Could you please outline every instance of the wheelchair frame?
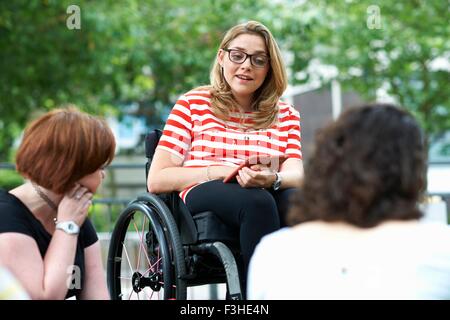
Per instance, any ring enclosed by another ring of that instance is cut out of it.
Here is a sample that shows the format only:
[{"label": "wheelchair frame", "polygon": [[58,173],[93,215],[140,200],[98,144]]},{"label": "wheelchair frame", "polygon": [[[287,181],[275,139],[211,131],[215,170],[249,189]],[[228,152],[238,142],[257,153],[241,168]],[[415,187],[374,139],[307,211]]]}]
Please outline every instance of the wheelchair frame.
[{"label": "wheelchair frame", "polygon": [[[146,288],[151,288],[152,294],[163,289],[163,299],[176,299],[183,300],[187,298],[187,287],[226,282],[228,298],[232,300],[239,300],[243,299],[238,270],[238,266],[235,257],[241,255],[236,248],[238,237],[237,232],[228,228],[214,213],[209,211],[191,214],[176,192],[155,195],[148,192],[140,195],[128,204],[119,217],[112,232],[107,263],[107,281],[110,294],[112,299],[123,299],[124,293],[121,284],[123,280],[132,290],[129,297],[135,292],[139,299],[139,293]],[[144,236],[140,236],[140,249],[145,249],[144,254],[150,267],[144,272],[134,271],[130,278],[123,279],[122,272],[123,255],[131,266],[129,255],[124,247],[124,240],[136,213],[142,214],[144,218],[143,226],[148,218],[148,230],[145,234],[145,245]],[[146,167],[146,178],[148,173],[155,150],[162,132],[157,129],[146,135],[145,147],[147,160]]]}]

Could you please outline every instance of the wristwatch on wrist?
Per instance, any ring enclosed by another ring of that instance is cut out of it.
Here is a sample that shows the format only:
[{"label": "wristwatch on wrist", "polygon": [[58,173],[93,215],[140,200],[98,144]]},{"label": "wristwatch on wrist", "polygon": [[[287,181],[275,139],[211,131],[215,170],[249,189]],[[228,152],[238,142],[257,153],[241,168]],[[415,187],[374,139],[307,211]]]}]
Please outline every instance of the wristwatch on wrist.
[{"label": "wristwatch on wrist", "polygon": [[274,174],[276,175],[276,179],[272,186],[272,189],[275,191],[279,190],[281,185],[281,180],[282,182],[281,175],[277,172]]},{"label": "wristwatch on wrist", "polygon": [[56,225],[56,229],[62,230],[63,231],[68,234],[72,235],[79,234],[80,230],[80,227],[73,221],[61,221],[63,222],[58,222]]}]

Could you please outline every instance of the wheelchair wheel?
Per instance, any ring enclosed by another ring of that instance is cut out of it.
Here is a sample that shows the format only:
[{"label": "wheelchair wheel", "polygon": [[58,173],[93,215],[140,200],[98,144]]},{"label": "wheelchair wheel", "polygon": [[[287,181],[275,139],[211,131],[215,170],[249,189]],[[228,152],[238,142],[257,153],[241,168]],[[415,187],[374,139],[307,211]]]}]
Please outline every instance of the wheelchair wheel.
[{"label": "wheelchair wheel", "polygon": [[111,299],[129,300],[134,299],[147,300],[170,299],[186,299],[186,289],[185,282],[181,280],[179,263],[184,263],[184,258],[174,253],[181,250],[174,248],[180,245],[171,241],[172,235],[167,233],[173,226],[167,228],[167,221],[155,210],[155,206],[135,199],[121,214],[112,233],[108,257],[107,276]]}]

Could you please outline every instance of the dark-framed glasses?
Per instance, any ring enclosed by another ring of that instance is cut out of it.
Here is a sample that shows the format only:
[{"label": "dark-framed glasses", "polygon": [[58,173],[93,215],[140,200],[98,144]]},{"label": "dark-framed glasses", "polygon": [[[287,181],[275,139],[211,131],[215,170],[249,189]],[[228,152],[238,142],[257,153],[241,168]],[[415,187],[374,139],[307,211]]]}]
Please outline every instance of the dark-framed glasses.
[{"label": "dark-framed glasses", "polygon": [[244,63],[247,59],[248,58],[250,58],[251,63],[254,67],[259,68],[263,68],[269,63],[270,59],[266,54],[262,53],[252,54],[248,54],[240,50],[236,49],[232,49],[224,48],[223,50],[227,52],[228,52],[229,57],[230,61],[234,62],[235,63],[240,64]]}]

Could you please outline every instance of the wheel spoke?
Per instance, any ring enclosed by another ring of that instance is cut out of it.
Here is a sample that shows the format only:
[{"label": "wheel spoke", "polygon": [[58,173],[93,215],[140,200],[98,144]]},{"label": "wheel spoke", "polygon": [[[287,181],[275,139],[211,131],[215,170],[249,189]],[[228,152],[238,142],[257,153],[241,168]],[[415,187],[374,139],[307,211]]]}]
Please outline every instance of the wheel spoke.
[{"label": "wheel spoke", "polygon": [[156,268],[156,271],[155,271],[154,266],[160,262],[161,258],[159,258],[154,264],[150,266],[150,267],[146,272],[146,273],[150,271],[154,272],[156,272],[160,269],[158,268]]},{"label": "wheel spoke", "polygon": [[[138,256],[136,266],[136,270],[139,270],[140,260],[141,252],[139,249],[138,254]],[[141,227],[142,233],[144,232],[144,228],[145,216],[144,216],[142,228]],[[133,223],[134,221],[134,215],[133,217]]]},{"label": "wheel spoke", "polygon": [[131,297],[134,291],[131,287],[131,289],[130,294],[128,298],[128,300],[131,300]]},{"label": "wheel spoke", "polygon": [[123,241],[122,244],[127,260],[129,265],[129,267],[132,273],[134,272],[131,262],[129,258],[125,243]]},{"label": "wheel spoke", "polygon": [[138,234],[140,239],[139,243],[141,248],[144,252],[146,258],[149,266],[151,266],[152,265],[145,249],[143,241],[143,236],[142,238],[139,232],[135,222],[133,218],[133,223],[136,231]]},{"label": "wheel spoke", "polygon": [[[145,208],[140,208],[138,203],[123,212],[113,233],[115,239],[114,248],[110,248],[111,258],[108,257],[108,277],[115,282],[111,287],[111,295],[122,300],[149,300],[168,299],[184,297],[184,283],[177,280],[177,269],[172,269],[175,261],[180,264],[178,256],[172,254],[172,238],[166,234],[171,230],[165,226],[166,222],[161,215],[168,212],[159,212],[155,209],[149,211]],[[179,243],[175,241],[176,249],[180,250]]]},{"label": "wheel spoke", "polygon": [[142,276],[146,276],[149,272],[150,271],[152,270],[151,267],[145,271],[142,275]]}]

